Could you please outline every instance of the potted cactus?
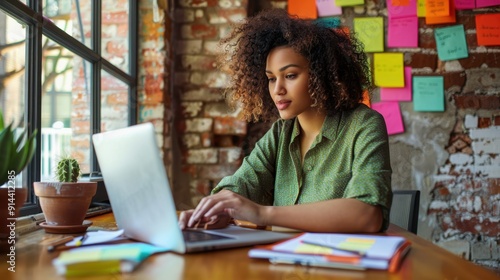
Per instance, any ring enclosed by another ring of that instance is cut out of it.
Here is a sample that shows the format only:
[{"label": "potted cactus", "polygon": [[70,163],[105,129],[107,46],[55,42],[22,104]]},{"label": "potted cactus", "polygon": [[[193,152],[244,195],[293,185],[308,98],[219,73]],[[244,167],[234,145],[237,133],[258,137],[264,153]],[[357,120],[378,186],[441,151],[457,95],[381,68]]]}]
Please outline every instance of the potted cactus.
[{"label": "potted cactus", "polygon": [[18,137],[16,132],[17,128],[12,124],[5,126],[2,112],[0,110],[0,252],[4,253],[10,249],[12,242],[9,243],[11,236],[10,224],[12,223],[12,218],[17,218],[20,210],[26,199],[27,193],[27,189],[21,186],[16,184],[16,176],[22,172],[22,171],[32,159],[36,145],[36,130],[29,136],[25,129]]},{"label": "potted cactus", "polygon": [[78,181],[80,174],[80,167],[76,159],[70,157],[66,157],[59,160],[56,169],[56,176],[59,182],[34,182],[34,188],[35,194],[39,199],[42,210],[45,216],[45,222],[40,225],[44,228],[46,232],[55,233],[75,233],[84,232],[91,223],[90,221],[83,221],[92,199],[96,192],[97,186],[97,182],[84,182]]}]

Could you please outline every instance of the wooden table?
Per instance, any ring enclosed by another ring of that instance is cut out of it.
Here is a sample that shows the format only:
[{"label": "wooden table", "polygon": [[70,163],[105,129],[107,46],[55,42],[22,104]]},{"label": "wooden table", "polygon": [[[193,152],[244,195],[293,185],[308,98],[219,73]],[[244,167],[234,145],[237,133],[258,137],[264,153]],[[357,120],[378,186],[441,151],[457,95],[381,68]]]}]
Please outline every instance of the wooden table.
[{"label": "wooden table", "polygon": [[[412,248],[406,257],[397,273],[373,270],[361,271],[303,267],[294,265],[274,265],[265,260],[250,259],[247,255],[249,247],[183,255],[172,253],[164,253],[150,257],[131,274],[115,275],[108,275],[85,278],[78,277],[73,279],[213,279],[221,280],[232,279],[278,279],[283,280],[304,279],[405,279],[423,280],[436,279],[479,279],[483,280],[494,279],[499,279],[498,275],[487,269],[462,259],[428,241],[421,238],[396,226],[391,225],[387,233],[403,236],[412,241]],[[47,252],[47,245],[68,235],[46,234],[42,229],[22,236],[16,245],[16,261],[15,272],[10,272],[6,254],[0,257],[0,279],[63,279],[57,275],[51,262],[60,253],[56,251],[52,253]],[[91,218],[94,226],[112,229],[117,229],[112,213]]]}]

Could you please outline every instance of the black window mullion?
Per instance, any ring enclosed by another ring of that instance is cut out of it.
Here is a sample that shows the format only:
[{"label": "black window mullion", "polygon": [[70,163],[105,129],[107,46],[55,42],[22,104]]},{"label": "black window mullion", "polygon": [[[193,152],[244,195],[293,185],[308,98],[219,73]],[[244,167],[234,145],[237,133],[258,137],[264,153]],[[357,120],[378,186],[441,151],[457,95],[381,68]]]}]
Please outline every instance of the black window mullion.
[{"label": "black window mullion", "polygon": [[41,15],[36,13],[36,10],[30,8],[22,3],[18,0],[0,0],[0,8],[9,15],[18,20],[19,20],[28,25],[32,24],[36,24],[41,21]]},{"label": "black window mullion", "polygon": [[86,46],[82,43],[59,28],[52,22],[50,20],[44,19],[43,22],[43,34],[47,37],[60,45],[65,48],[69,50],[83,59],[89,61],[93,63],[100,60],[100,56]]},{"label": "black window mullion", "polygon": [[[96,133],[100,132],[101,120],[101,78],[102,60],[100,60],[92,64],[91,75],[91,95],[90,118],[92,130],[92,133]],[[101,57],[101,33],[102,5],[101,0],[94,0],[91,7],[92,13],[92,50]],[[90,149],[90,172],[99,171],[100,170],[94,148]],[[92,140],[91,142],[91,146],[93,147]]]},{"label": "black window mullion", "polygon": [[[26,182],[28,186],[32,186],[34,182],[40,181],[41,175],[41,121],[42,85],[41,81],[42,69],[42,28],[41,24],[30,24],[27,29],[28,31],[26,43],[26,62],[27,60],[25,73],[26,77],[25,82],[27,96],[26,97],[25,115],[28,123],[27,128],[30,134],[37,130],[36,140],[37,144],[34,156],[26,170],[27,177]],[[31,191],[28,192],[28,201],[22,209],[21,215],[26,215],[40,212],[41,210],[37,202],[32,188],[28,187]]]},{"label": "black window mullion", "polygon": [[138,98],[137,94],[138,74],[138,63],[137,59],[138,47],[138,18],[139,12],[138,1],[129,1],[129,47],[130,75],[133,80],[131,81],[128,94],[129,98],[129,125],[137,124],[137,118]]}]

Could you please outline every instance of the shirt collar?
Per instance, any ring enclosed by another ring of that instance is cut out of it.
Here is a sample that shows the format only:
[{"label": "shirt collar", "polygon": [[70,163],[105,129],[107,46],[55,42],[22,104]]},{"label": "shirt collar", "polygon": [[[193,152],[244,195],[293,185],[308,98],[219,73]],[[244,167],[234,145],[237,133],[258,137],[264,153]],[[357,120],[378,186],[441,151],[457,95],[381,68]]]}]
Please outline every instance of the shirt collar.
[{"label": "shirt collar", "polygon": [[[327,115],[324,122],[320,132],[319,135],[320,137],[324,137],[332,141],[335,140],[340,121],[341,112],[339,112],[333,115]],[[293,123],[291,138],[292,142],[294,141],[296,137],[300,134],[299,122],[297,117],[295,117]]]}]

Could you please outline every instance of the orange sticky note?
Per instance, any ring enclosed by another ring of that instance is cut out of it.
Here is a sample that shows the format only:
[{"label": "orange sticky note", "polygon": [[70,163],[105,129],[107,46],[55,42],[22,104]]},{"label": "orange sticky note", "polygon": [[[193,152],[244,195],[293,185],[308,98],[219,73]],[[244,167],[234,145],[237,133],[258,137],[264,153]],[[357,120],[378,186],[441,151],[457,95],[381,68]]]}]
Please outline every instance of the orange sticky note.
[{"label": "orange sticky note", "polygon": [[426,8],[426,16],[428,17],[449,16],[450,14],[450,1],[448,0],[426,0],[425,4]]},{"label": "orange sticky note", "polygon": [[317,15],[316,2],[315,0],[288,0],[288,13],[291,15],[295,15],[299,17],[299,18],[308,19],[317,19]]},{"label": "orange sticky note", "polygon": [[484,14],[476,15],[476,27],[477,41],[478,45],[489,46],[500,46],[500,12],[495,14]]},{"label": "orange sticky note", "polygon": [[448,1],[449,5],[449,15],[445,16],[429,16],[428,11],[426,11],[426,24],[430,25],[435,24],[451,23],[455,23],[456,21],[456,14],[455,9],[454,0],[450,0],[452,1]]},{"label": "orange sticky note", "polygon": [[410,4],[410,0],[391,0],[392,7],[393,6],[408,6]]},{"label": "orange sticky note", "polygon": [[366,106],[371,107],[371,103],[370,96],[369,92],[366,89],[363,93],[363,99],[361,103],[365,104]]}]

